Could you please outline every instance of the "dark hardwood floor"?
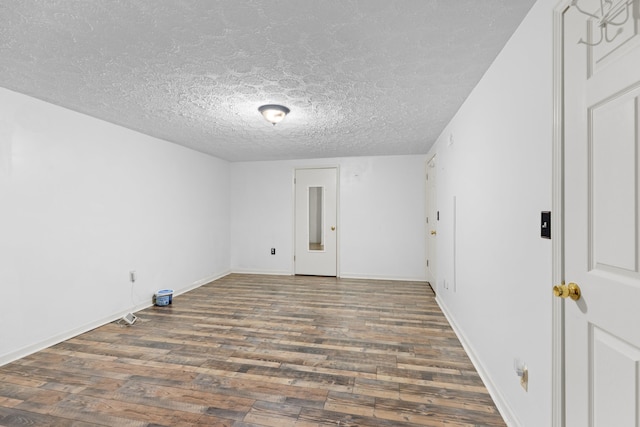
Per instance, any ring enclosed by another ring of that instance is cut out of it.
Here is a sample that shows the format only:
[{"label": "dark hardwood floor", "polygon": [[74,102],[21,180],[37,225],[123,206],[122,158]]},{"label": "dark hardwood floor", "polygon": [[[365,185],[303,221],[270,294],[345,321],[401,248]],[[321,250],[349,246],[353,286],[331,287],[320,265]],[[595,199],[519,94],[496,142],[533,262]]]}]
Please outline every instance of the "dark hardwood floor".
[{"label": "dark hardwood floor", "polygon": [[0,425],[5,426],[252,426],[501,426],[505,425],[482,382],[435,301],[434,294],[426,282],[376,281],[294,276],[271,276],[233,274],[175,298],[171,306],[149,308],[138,313],[139,321],[131,327],[111,323],[0,368]]}]

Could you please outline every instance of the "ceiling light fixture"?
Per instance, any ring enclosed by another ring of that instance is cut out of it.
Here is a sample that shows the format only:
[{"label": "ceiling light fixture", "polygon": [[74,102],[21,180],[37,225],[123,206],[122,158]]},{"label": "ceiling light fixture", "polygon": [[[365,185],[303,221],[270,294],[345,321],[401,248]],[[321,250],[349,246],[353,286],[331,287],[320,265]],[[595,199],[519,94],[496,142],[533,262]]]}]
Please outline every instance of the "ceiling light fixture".
[{"label": "ceiling light fixture", "polygon": [[283,120],[290,111],[287,107],[280,105],[272,104],[267,105],[263,105],[258,108],[258,110],[264,117],[264,118],[275,126],[278,123]]}]

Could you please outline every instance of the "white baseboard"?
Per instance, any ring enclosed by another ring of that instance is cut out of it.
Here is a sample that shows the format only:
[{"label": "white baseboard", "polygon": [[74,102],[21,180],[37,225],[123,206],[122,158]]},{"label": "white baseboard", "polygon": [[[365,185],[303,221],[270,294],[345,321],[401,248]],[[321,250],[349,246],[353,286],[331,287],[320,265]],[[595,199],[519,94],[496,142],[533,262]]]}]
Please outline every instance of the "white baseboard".
[{"label": "white baseboard", "polygon": [[409,281],[426,282],[426,277],[401,277],[385,276],[369,275],[346,273],[341,273],[339,276],[340,278],[349,279],[379,280],[398,281]]},{"label": "white baseboard", "polygon": [[199,280],[198,280],[185,287],[178,290],[174,292],[174,295],[180,295],[200,287],[206,284],[222,278],[230,274],[231,274],[230,270],[220,274],[213,275]]},{"label": "white baseboard", "polygon": [[[361,274],[339,273],[338,278],[351,279],[378,280],[401,281],[411,281],[426,282],[426,277],[393,277],[387,276],[365,275]],[[296,275],[291,271],[271,271],[246,269],[233,269],[230,274],[241,274],[264,275],[280,275],[287,276]]]},{"label": "white baseboard", "polygon": [[[140,303],[131,308],[88,323],[73,329],[61,333],[40,342],[34,343],[19,349],[0,356],[0,366],[4,365],[72,338],[96,328],[117,320],[121,318],[126,314],[132,312],[136,312],[152,306],[154,304],[150,299],[148,302]],[[227,272],[221,274],[215,275],[198,280],[187,286],[178,290],[174,295],[178,295],[182,294],[230,274]]]},{"label": "white baseboard", "polygon": [[290,271],[279,270],[269,271],[262,270],[242,269],[233,269],[231,274],[240,274],[263,275],[271,275],[290,276],[294,274]]},{"label": "white baseboard", "polygon": [[493,381],[480,361],[474,348],[467,339],[463,332],[459,328],[453,317],[442,300],[436,296],[436,301],[455,333],[462,345],[485,385],[497,408],[508,427],[518,427],[522,425],[519,421],[508,403]]},{"label": "white baseboard", "polygon": [[[1,356],[0,359],[0,366],[7,364],[19,359],[70,339],[89,331],[114,321],[121,318],[131,311],[124,311],[117,314],[111,315],[59,334],[42,341],[29,345]],[[141,309],[152,305],[151,303],[146,306],[139,309]]]}]

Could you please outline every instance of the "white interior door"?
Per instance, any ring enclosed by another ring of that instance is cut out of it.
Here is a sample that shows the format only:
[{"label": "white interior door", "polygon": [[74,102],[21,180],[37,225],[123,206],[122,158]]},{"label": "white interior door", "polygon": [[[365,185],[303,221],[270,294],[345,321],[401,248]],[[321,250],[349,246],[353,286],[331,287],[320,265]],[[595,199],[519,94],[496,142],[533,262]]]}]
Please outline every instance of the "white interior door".
[{"label": "white interior door", "polygon": [[295,274],[306,275],[337,276],[337,168],[323,168],[321,169],[296,169],[295,174],[295,253],[294,261]]},{"label": "white interior door", "polygon": [[[572,5],[564,14],[564,213],[564,280],[579,284],[582,294],[578,300],[564,299],[565,379],[565,410],[567,426],[640,426],[640,330],[639,181],[640,177],[638,139],[640,125],[640,40],[637,10],[631,10],[633,2],[624,0],[621,11],[615,20],[621,23],[629,8],[630,17],[619,35],[611,42],[605,41],[593,47],[576,43],[581,38],[595,42],[600,38],[600,28]],[[580,7],[593,13],[601,9],[599,1],[581,1]],[[609,26],[609,39],[619,27]]]},{"label": "white interior door", "polygon": [[427,256],[426,263],[427,279],[431,285],[432,289],[437,292],[437,218],[436,195],[436,158],[435,156],[427,162],[426,169],[426,207],[427,211],[426,220],[426,240]]}]

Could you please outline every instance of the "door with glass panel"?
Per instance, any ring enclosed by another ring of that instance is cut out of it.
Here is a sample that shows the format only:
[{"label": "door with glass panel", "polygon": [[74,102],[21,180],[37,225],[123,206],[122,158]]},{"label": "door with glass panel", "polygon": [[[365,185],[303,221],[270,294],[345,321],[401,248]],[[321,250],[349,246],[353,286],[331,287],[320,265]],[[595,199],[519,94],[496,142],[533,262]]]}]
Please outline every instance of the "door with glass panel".
[{"label": "door with glass panel", "polygon": [[337,168],[320,168],[318,169],[296,169],[295,174],[295,254],[294,258],[295,274],[306,275],[337,276]]}]

